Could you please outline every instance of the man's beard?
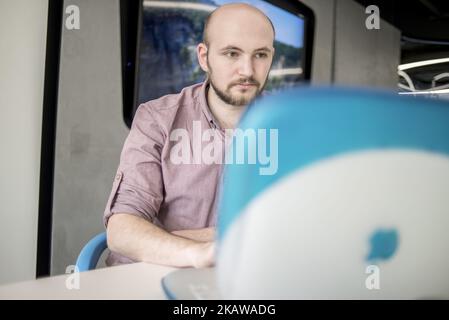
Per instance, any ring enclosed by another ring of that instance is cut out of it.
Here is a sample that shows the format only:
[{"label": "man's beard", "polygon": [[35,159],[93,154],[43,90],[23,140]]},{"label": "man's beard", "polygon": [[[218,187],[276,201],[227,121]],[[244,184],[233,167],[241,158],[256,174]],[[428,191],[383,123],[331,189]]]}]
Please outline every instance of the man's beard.
[{"label": "man's beard", "polygon": [[[252,77],[246,78],[240,78],[239,80],[228,85],[225,91],[219,89],[215,84],[212,75],[212,69],[208,66],[211,71],[208,75],[209,82],[219,98],[224,102],[230,105],[235,106],[246,106],[258,96],[263,90],[267,82],[266,78],[262,86],[260,86],[260,83]],[[231,93],[231,88],[234,86],[241,84],[250,84],[254,85],[257,89],[253,96],[247,97],[243,96],[237,97]]]}]

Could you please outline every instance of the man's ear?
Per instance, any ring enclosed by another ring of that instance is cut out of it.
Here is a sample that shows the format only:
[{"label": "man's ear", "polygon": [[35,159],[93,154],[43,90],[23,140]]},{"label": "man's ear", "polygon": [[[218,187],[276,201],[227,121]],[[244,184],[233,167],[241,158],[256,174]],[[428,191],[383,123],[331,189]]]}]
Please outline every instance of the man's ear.
[{"label": "man's ear", "polygon": [[201,43],[197,45],[197,56],[199,64],[202,70],[207,73],[208,72],[207,55],[208,48],[207,47],[204,43]]}]

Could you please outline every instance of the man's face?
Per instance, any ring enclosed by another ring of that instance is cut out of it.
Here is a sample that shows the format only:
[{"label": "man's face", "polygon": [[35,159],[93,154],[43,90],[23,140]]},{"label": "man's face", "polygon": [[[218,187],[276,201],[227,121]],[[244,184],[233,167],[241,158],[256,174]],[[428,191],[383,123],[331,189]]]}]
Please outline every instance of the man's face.
[{"label": "man's face", "polygon": [[243,12],[238,12],[229,17],[217,17],[213,22],[209,36],[210,41],[207,52],[207,71],[210,83],[219,98],[228,104],[235,106],[244,106],[250,103],[264,88],[273,59],[274,52],[273,43],[273,32],[270,24],[264,17],[253,13],[248,15]]}]

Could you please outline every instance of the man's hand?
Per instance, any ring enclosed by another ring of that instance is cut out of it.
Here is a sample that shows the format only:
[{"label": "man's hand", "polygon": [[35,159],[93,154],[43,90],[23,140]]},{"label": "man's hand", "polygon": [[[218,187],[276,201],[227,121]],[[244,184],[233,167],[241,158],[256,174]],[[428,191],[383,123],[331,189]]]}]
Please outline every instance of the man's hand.
[{"label": "man's hand", "polygon": [[215,263],[215,242],[202,242],[192,247],[191,256],[192,261],[191,263],[193,267],[197,268],[201,268],[212,267]]},{"label": "man's hand", "polygon": [[193,246],[191,248],[191,265],[196,268],[201,268],[210,267],[214,265],[215,261],[215,227],[211,227],[207,228],[186,230],[179,230],[171,232],[174,235],[198,242]]},{"label": "man's hand", "polygon": [[178,236],[197,241],[208,242],[214,241],[215,237],[215,229],[214,227],[210,227],[208,228],[196,229],[188,230],[184,230],[172,231],[171,233]]}]

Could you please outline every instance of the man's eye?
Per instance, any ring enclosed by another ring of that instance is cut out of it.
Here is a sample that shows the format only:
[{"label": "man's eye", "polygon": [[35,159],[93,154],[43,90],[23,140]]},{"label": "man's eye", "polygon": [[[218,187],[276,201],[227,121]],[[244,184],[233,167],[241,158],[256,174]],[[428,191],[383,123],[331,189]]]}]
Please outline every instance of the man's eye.
[{"label": "man's eye", "polygon": [[256,58],[266,58],[269,56],[265,53],[258,53],[254,56],[256,56]]},{"label": "man's eye", "polygon": [[227,52],[226,55],[227,57],[234,58],[238,57],[238,53],[234,51],[229,51],[231,52]]}]

